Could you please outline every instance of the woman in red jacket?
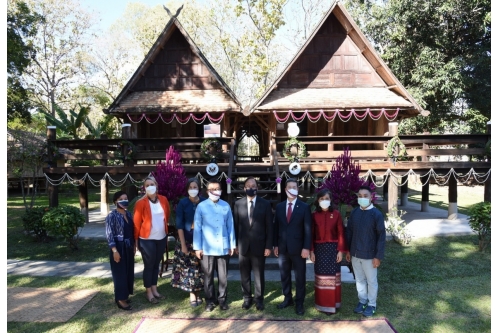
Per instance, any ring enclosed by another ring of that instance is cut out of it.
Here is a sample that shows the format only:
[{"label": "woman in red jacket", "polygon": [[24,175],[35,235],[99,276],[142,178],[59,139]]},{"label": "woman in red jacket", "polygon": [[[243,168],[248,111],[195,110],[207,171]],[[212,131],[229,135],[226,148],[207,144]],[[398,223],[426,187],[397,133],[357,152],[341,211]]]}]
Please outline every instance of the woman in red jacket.
[{"label": "woman in red jacket", "polygon": [[344,237],[344,227],[340,213],[333,209],[331,200],[332,198],[331,192],[327,189],[322,189],[317,194],[317,198],[315,202],[316,210],[312,215],[312,237],[313,237],[310,254],[311,261],[314,262],[315,280],[315,306],[317,310],[330,314],[336,313],[336,309],[341,306],[341,270],[342,252],[346,252]]},{"label": "woman in red jacket", "polygon": [[153,304],[157,304],[159,300],[166,299],[157,291],[157,284],[159,272],[159,265],[164,253],[166,249],[168,230],[168,221],[170,213],[170,206],[167,198],[158,194],[158,185],[156,181],[153,177],[147,177],[143,184],[147,194],[136,202],[134,210],[134,238],[142,257],[144,265],[143,278],[144,287],[146,288],[148,301]]}]

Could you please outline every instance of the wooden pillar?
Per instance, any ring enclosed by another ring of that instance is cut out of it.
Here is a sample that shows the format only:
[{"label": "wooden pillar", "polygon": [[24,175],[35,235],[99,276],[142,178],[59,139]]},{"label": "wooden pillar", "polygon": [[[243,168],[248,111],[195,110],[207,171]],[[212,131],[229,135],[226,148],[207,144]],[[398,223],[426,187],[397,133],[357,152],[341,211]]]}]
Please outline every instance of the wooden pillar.
[{"label": "wooden pillar", "polygon": [[428,212],[429,210],[429,200],[430,180],[430,173],[428,173],[427,176],[421,178],[422,185],[421,196],[421,211],[424,212]]},{"label": "wooden pillar", "polygon": [[448,207],[448,219],[451,220],[456,220],[458,211],[457,206],[457,182],[453,174],[451,174],[448,183],[448,198],[449,202]]},{"label": "wooden pillar", "polygon": [[274,157],[273,155],[276,147],[273,147],[273,137],[276,137],[277,126],[277,122],[275,116],[271,113],[268,118],[269,122],[268,141],[268,148],[270,160],[270,165],[274,167]]},{"label": "wooden pillar", "polygon": [[[328,135],[329,137],[335,135],[333,134],[334,124],[334,120],[332,121],[327,123],[328,129]],[[328,146],[327,150],[329,151],[333,151],[334,149],[334,144],[328,144]]]},{"label": "wooden pillar", "polygon": [[[398,187],[397,178],[392,173],[390,176],[389,174],[388,185],[388,213],[390,213],[392,209],[392,208],[396,207],[397,209],[398,199]],[[389,137],[393,137],[397,135],[398,135],[398,123],[396,122],[393,122],[389,123]]]},{"label": "wooden pillar", "polygon": [[88,222],[89,224],[88,204],[88,183],[86,178],[84,181],[80,181],[80,183],[78,187],[79,195],[80,207],[81,211],[85,218],[87,224]]},{"label": "wooden pillar", "polygon": [[[57,163],[52,154],[53,152],[52,150],[58,148],[54,148],[51,143],[52,140],[56,140],[56,126],[47,126],[47,135],[48,147],[49,165],[52,169]],[[48,181],[47,188],[48,195],[49,201],[49,207],[58,207],[58,200],[59,186],[53,185]],[[21,187],[25,185],[21,183]]]},{"label": "wooden pillar", "polygon": [[[123,183],[122,189],[127,195],[128,196],[128,200],[131,200],[137,196],[137,189],[133,183],[128,179],[127,179],[124,184]],[[125,123],[123,124],[122,125],[122,139],[125,140],[129,140],[131,137],[131,124]],[[130,169],[129,168],[134,166],[134,161],[130,159],[125,159],[124,162],[124,168]],[[126,151],[128,147],[125,144],[123,147],[123,156],[125,156]]]},{"label": "wooden pillar", "polygon": [[408,201],[408,175],[406,175],[402,177],[401,196],[401,206],[406,206]]},{"label": "wooden pillar", "polygon": [[388,201],[388,183],[389,179],[388,176],[383,176],[384,181],[383,188],[383,199],[384,201]]},{"label": "wooden pillar", "polygon": [[[101,179],[100,181],[101,197],[101,215],[106,217],[109,213],[108,195],[109,193],[109,181],[106,177],[106,179]],[[100,151],[102,156],[102,158],[100,161],[100,165],[103,166],[107,166],[108,156],[108,150],[107,146],[103,146]],[[107,139],[107,135],[106,134],[102,134],[100,138],[103,139]]]},{"label": "wooden pillar", "polygon": [[[492,175],[490,171],[490,174],[487,180],[485,181],[484,186],[484,201],[487,202],[491,202],[491,177]],[[490,141],[491,139],[491,121],[488,121],[487,124],[487,134],[490,134]],[[491,164],[491,155],[489,158],[490,166]]]}]

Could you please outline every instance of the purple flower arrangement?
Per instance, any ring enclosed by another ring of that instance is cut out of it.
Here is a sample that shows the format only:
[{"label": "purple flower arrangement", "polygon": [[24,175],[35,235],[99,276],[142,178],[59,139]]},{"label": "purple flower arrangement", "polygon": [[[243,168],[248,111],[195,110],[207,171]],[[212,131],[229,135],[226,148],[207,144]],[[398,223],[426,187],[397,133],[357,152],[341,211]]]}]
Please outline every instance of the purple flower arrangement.
[{"label": "purple flower arrangement", "polygon": [[166,157],[164,162],[159,162],[156,167],[156,170],[152,173],[158,183],[158,193],[167,197],[172,206],[175,207],[181,196],[186,195],[186,186],[187,178],[181,162],[181,154],[172,146],[170,146],[166,153]]},{"label": "purple flower arrangement", "polygon": [[336,160],[332,167],[329,177],[325,179],[322,185],[318,189],[318,191],[322,189],[327,188],[331,191],[333,203],[337,206],[341,204],[345,204],[353,206],[357,204],[357,193],[361,186],[369,186],[372,192],[372,202],[375,202],[375,184],[369,182],[360,177],[359,178],[360,168],[359,163],[354,163],[351,158],[351,154],[348,147],[346,147],[343,153]]}]

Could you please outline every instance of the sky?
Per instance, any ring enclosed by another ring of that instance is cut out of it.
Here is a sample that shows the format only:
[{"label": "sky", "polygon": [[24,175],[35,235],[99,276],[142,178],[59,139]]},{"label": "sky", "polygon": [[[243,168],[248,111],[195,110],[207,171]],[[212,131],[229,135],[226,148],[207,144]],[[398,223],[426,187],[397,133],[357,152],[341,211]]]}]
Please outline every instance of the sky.
[{"label": "sky", "polygon": [[98,12],[101,20],[99,25],[104,31],[111,26],[111,24],[124,14],[127,4],[130,3],[138,2],[146,4],[149,6],[161,5],[167,3],[159,0],[140,0],[136,1],[116,0],[81,0],[82,7]]}]

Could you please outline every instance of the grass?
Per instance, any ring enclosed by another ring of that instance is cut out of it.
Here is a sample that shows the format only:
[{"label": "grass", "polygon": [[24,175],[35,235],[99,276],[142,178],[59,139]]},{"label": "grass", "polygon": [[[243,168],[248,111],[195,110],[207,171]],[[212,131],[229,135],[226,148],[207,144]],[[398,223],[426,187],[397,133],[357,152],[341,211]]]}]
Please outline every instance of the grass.
[{"label": "grass", "polygon": [[[376,318],[386,317],[399,332],[491,332],[491,251],[481,253],[477,251],[477,236],[416,239],[408,246],[402,247],[390,241],[386,246],[386,255],[379,273],[379,294]],[[266,309],[262,314],[253,309],[242,311],[241,287],[238,282],[229,281],[228,301],[230,306],[228,311],[222,312],[217,309],[211,313],[205,313],[203,307],[190,308],[188,294],[170,286],[170,279],[159,279],[159,290],[169,298],[156,307],[146,301],[141,279],[136,279],[133,300],[134,311],[130,313],[119,310],[113,302],[113,285],[111,279],[7,276],[7,287],[50,287],[76,289],[94,289],[100,292],[66,323],[7,323],[8,332],[68,332],[97,331],[114,332],[133,331],[142,317],[281,319],[299,319],[291,308],[277,310],[275,305],[282,301],[280,282],[267,282],[265,299]],[[80,251],[70,251],[67,245],[56,239],[48,243],[36,243],[23,232],[21,217],[24,210],[20,197],[9,197],[8,201],[7,238],[7,259],[87,261],[108,262],[108,249],[105,241],[80,240]],[[355,284],[342,284],[342,307],[339,313],[328,317],[314,309],[314,282],[307,282],[304,320],[360,320],[359,316],[351,312],[357,302]],[[482,200],[481,191],[463,193],[463,187],[458,187],[459,205],[464,208],[478,200]],[[431,204],[446,209],[443,205],[447,200],[447,192],[435,194],[434,186],[431,186]],[[78,206],[78,193],[76,189],[60,196],[60,202]],[[98,193],[89,194],[89,200],[100,201]],[[37,205],[48,205],[46,198],[37,198]]]},{"label": "grass", "polygon": [[[468,209],[473,204],[484,201],[484,186],[477,185],[475,186],[458,186],[457,189],[458,198],[457,207],[459,213],[467,215]],[[440,186],[432,183],[429,190],[429,205],[432,207],[448,210],[448,186]],[[409,183],[408,194],[408,200],[417,203],[421,203],[421,192],[422,186],[420,185]]]},{"label": "grass", "polygon": [[[37,243],[33,238],[26,235],[23,228],[22,217],[25,211],[22,197],[18,196],[10,196],[7,201],[7,259],[34,260],[80,261],[89,262],[105,262],[109,261],[107,249],[108,249],[107,243],[103,241],[80,239],[78,245],[80,250],[76,251],[69,250],[68,245],[61,239],[51,239],[46,243]],[[59,205],[65,204],[80,207],[79,203],[78,190],[74,187],[62,187],[59,197]],[[89,209],[96,209],[100,208],[100,189],[89,188]],[[49,206],[47,195],[39,195],[36,199],[35,206]]]},{"label": "grass", "polygon": [[[386,256],[379,273],[379,288],[378,307],[375,318],[385,317],[392,323],[398,332],[491,332],[491,282],[490,278],[491,252],[477,253],[477,239],[473,236],[430,238],[414,240],[409,246],[402,247],[393,242],[387,242]],[[265,311],[260,313],[253,308],[248,311],[241,310],[241,288],[238,281],[229,281],[228,300],[230,309],[224,312],[217,309],[210,313],[204,312],[204,307],[191,308],[187,293],[170,286],[170,279],[159,279],[159,291],[167,296],[167,300],[156,306],[151,305],[146,301],[141,279],[135,279],[134,312],[120,311],[113,302],[113,285],[111,279],[7,276],[7,287],[47,287],[75,289],[95,289],[100,292],[66,323],[20,323],[8,322],[7,327],[9,332],[61,332],[94,331],[117,332],[132,331],[143,317],[208,318],[285,319],[299,320],[292,307],[280,311],[276,307],[282,300],[280,282],[266,282]],[[357,302],[355,284],[342,284],[342,307],[337,314],[329,316],[314,310],[314,282],[308,282],[306,288],[305,316],[301,320],[359,320],[361,316],[351,313]]]}]

